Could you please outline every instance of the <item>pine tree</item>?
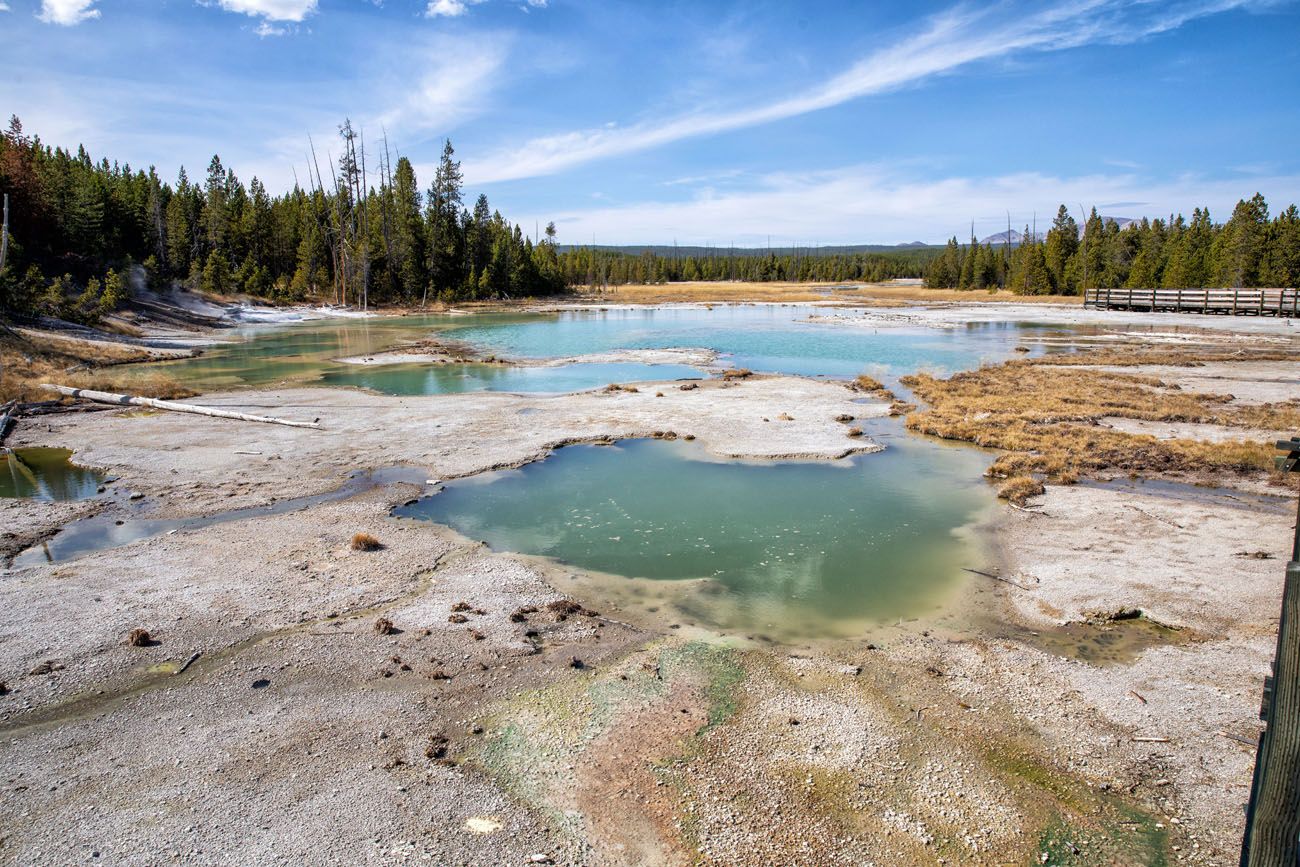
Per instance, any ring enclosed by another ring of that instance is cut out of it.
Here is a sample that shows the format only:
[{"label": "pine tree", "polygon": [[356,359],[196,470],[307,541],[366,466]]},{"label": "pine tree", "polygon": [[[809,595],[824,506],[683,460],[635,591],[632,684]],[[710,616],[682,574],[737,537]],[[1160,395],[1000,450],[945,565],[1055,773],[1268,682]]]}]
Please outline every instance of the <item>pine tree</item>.
[{"label": "pine tree", "polygon": [[[462,272],[463,228],[461,224],[462,194],[461,187],[463,179],[459,162],[453,159],[455,153],[450,140],[446,140],[435,176],[426,200],[427,211],[426,220],[429,251],[429,283],[440,291],[451,291],[461,284]],[[427,290],[422,304],[427,301]]]},{"label": "pine tree", "polygon": [[1214,272],[1219,285],[1238,287],[1250,287],[1260,285],[1261,267],[1266,259],[1266,245],[1269,229],[1268,207],[1262,195],[1257,192],[1251,199],[1239,201],[1232,215],[1219,234],[1213,247]]},{"label": "pine tree", "polygon": [[1077,294],[1079,286],[1073,282],[1073,273],[1069,266],[1079,247],[1079,236],[1077,224],[1064,204],[1061,204],[1045,239],[1045,261],[1054,291],[1058,294]]}]

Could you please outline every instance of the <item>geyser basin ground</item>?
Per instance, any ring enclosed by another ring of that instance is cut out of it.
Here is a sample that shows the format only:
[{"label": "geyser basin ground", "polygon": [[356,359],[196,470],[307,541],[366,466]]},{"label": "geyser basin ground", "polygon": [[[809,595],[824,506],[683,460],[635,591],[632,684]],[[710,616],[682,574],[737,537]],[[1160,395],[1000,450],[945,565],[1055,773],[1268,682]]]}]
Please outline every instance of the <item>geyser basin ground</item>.
[{"label": "geyser basin ground", "polygon": [[962,576],[961,568],[982,559],[966,528],[981,519],[993,496],[980,474],[988,458],[978,451],[910,437],[899,437],[887,451],[836,461],[720,461],[695,443],[635,440],[611,446],[568,446],[536,464],[452,482],[442,491],[395,510],[395,515],[439,522],[499,550],[542,556],[605,576],[596,594],[626,610],[665,608],[671,616],[709,627],[793,640],[861,633],[869,624],[919,615],[941,604]]}]

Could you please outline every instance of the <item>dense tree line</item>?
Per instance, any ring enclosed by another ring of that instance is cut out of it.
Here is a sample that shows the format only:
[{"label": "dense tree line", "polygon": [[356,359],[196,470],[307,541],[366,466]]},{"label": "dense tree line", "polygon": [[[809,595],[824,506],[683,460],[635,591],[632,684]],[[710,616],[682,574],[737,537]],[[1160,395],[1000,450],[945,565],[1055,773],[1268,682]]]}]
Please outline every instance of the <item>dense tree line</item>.
[{"label": "dense tree line", "polygon": [[1063,204],[1044,239],[1032,238],[1027,226],[1022,243],[1013,248],[995,243],[959,245],[955,237],[925,271],[925,283],[929,287],[971,289],[1006,287],[1019,294],[1080,294],[1086,288],[1149,288],[1300,287],[1300,214],[1293,204],[1272,219],[1263,195],[1240,200],[1226,224],[1213,222],[1207,209],[1195,208],[1190,222],[1181,215],[1120,225],[1091,211],[1083,232]]},{"label": "dense tree line", "polygon": [[796,251],[720,251],[703,255],[677,255],[648,250],[635,255],[615,250],[580,247],[561,251],[559,258],[564,281],[571,286],[596,286],[690,281],[819,282],[864,281],[875,282],[897,278],[921,278],[926,272],[926,264],[937,254],[933,248],[904,248],[897,251],[879,252],[824,253],[815,249]]},{"label": "dense tree line", "polygon": [[350,121],[339,127],[343,155],[322,174],[314,149],[308,184],[274,197],[256,176],[246,184],[215,155],[202,178],[192,181],[182,167],[175,185],[165,182],[153,171],[92,158],[82,147],[74,154],[27,136],[16,116],[0,136],[0,192],[9,193],[11,236],[0,280],[0,307],[12,313],[92,321],[130,299],[130,282],[142,275],[154,289],[173,282],[218,294],[246,293],[282,302],[309,298],[359,305],[509,297],[554,293],[564,286],[552,223],[538,244],[492,209],[483,195],[468,209],[462,201],[462,176],[450,142],[446,144],[430,188],[422,190],[409,159],[399,156],[394,165],[386,146],[374,159]]}]

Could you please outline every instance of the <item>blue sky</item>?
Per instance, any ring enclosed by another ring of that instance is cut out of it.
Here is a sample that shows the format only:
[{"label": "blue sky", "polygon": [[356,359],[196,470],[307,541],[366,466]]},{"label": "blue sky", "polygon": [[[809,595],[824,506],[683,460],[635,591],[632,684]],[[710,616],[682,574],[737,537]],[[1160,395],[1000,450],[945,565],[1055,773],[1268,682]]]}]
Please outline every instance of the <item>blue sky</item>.
[{"label": "blue sky", "polygon": [[563,242],[773,245],[925,241],[992,232],[1050,219],[1060,201],[1133,218],[1206,205],[1222,220],[1237,199],[1261,190],[1275,207],[1300,200],[1300,3],[1277,0],[1079,0],[1035,3],[643,2],[539,0],[0,0],[0,112],[18,114],[43,140],[175,174],[181,164],[198,177],[215,151],[246,180],[255,174],[279,191],[305,175],[309,134],[321,155],[338,152],[336,126],[346,116],[363,129],[373,155],[385,133],[427,185],[444,136],[451,138],[464,165],[467,194],[487,193],[494,207],[528,227],[555,219]]}]

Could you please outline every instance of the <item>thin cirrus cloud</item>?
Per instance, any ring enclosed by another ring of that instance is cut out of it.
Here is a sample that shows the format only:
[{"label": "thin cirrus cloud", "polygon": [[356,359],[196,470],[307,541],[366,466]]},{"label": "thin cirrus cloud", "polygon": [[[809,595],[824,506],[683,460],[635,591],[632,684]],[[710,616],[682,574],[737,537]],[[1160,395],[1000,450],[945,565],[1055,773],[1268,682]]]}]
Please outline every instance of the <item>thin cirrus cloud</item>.
[{"label": "thin cirrus cloud", "polygon": [[859,98],[902,88],[977,62],[997,59],[1028,51],[1056,51],[1098,43],[1124,44],[1172,30],[1198,18],[1234,9],[1274,6],[1276,0],[1186,0],[1165,4],[1124,0],[1076,0],[1028,14],[1006,3],[979,9],[959,7],[932,17],[920,32],[862,58],[844,71],[799,93],[737,109],[691,113],[664,121],[608,126],[541,136],[516,147],[501,150],[464,167],[467,178],[479,184],[553,174],[590,161],[647,150],[681,140],[741,129],[825,109]]},{"label": "thin cirrus cloud", "polygon": [[1161,180],[1134,173],[1060,176],[1031,171],[992,177],[922,177],[899,172],[895,166],[867,165],[822,172],[772,174],[759,178],[752,189],[721,193],[709,188],[687,201],[643,201],[621,205],[521,215],[522,225],[556,220],[562,242],[615,244],[677,241],[681,243],[750,246],[770,240],[777,245],[859,243],[865,238],[882,243],[935,242],[954,234],[964,239],[973,219],[977,237],[1005,230],[1009,211],[1013,229],[1020,230],[1036,218],[1041,230],[1063,202],[1075,213],[1079,205],[1096,206],[1110,217],[1165,217],[1203,205],[1225,217],[1239,199],[1258,190],[1278,209],[1300,199],[1300,175],[1281,175],[1253,178],[1248,189],[1236,179],[1212,179],[1190,174]]},{"label": "thin cirrus cloud", "polygon": [[[429,0],[426,7],[425,16],[430,18],[443,17],[460,17],[466,15],[471,7],[484,3],[487,0]],[[524,0],[520,7],[523,11],[527,11],[531,8],[546,8],[549,0]]]},{"label": "thin cirrus cloud", "polygon": [[72,26],[82,22],[100,17],[100,11],[94,7],[95,0],[42,0],[41,9],[37,16],[42,22],[63,26]]}]

